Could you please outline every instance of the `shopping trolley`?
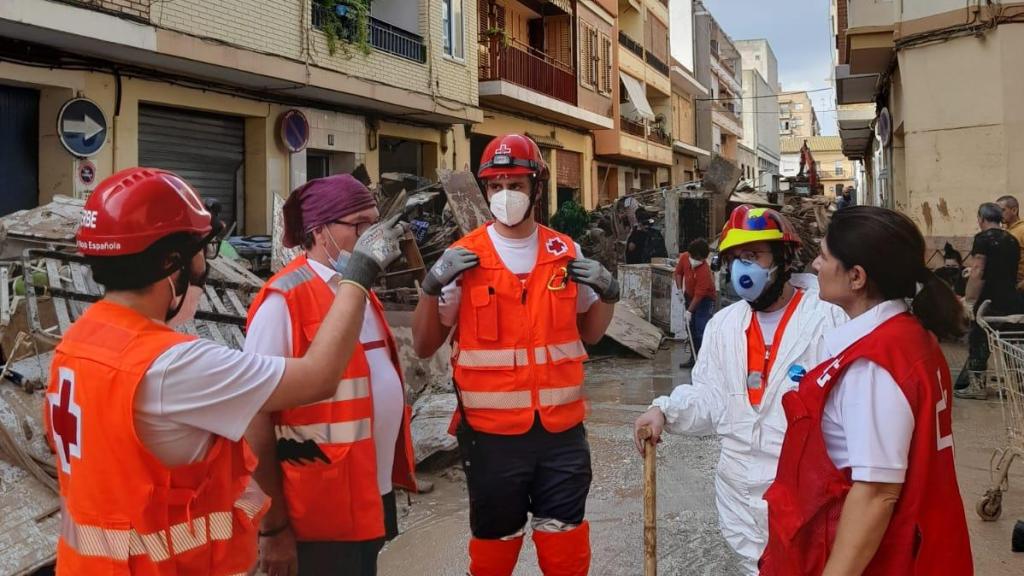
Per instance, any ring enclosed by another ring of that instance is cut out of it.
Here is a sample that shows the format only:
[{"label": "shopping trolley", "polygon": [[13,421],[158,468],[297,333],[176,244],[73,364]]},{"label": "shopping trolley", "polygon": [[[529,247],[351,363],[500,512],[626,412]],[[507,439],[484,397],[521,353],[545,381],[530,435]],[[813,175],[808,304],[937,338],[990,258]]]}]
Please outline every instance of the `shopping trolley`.
[{"label": "shopping trolley", "polygon": [[997,317],[987,317],[983,314],[990,304],[987,300],[977,310],[977,323],[986,333],[990,349],[990,368],[985,380],[999,392],[1003,419],[1007,432],[1006,444],[996,449],[990,462],[991,486],[976,505],[976,512],[984,521],[995,521],[1002,513],[1002,495],[1009,489],[1009,470],[1016,458],[1024,459],[1024,315]]}]

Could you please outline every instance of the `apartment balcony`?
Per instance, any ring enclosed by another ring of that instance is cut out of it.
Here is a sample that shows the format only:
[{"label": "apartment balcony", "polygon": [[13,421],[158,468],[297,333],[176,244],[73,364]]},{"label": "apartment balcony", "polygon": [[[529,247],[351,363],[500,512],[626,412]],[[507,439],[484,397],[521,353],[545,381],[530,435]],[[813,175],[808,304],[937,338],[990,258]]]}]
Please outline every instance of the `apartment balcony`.
[{"label": "apartment balcony", "polygon": [[647,8],[649,15],[653,15],[667,26],[670,21],[669,0],[645,0],[645,4]]},{"label": "apartment balcony", "polygon": [[894,52],[894,43],[893,32],[898,19],[895,0],[848,0],[848,27],[845,34],[848,63],[852,74],[881,74],[886,71]]},{"label": "apartment balcony", "polygon": [[664,137],[658,130],[646,122],[624,117],[619,117],[619,130],[611,130],[595,132],[595,153],[610,160],[668,167],[673,164],[672,144],[671,137]]},{"label": "apartment balcony", "polygon": [[641,43],[634,39],[625,32],[620,30],[619,33],[619,44],[624,47],[642,60],[644,59],[645,51]]},{"label": "apartment balcony", "polygon": [[837,115],[839,131],[844,155],[852,159],[862,159],[869,151],[874,135],[872,124],[875,118],[875,104],[856,104],[854,105],[839,105]]},{"label": "apartment balcony", "polygon": [[[369,43],[374,49],[419,63],[425,63],[427,53],[425,44],[422,36],[406,31],[370,16],[368,26]],[[313,4],[311,17],[313,27],[322,31],[327,15],[327,10],[322,4]],[[355,34],[354,29],[350,33]]]},{"label": "apartment balcony", "polygon": [[733,71],[716,58],[710,58],[712,72],[716,74],[721,82],[725,84],[729,89],[738,94],[742,94],[742,84]]},{"label": "apartment balcony", "polygon": [[743,133],[742,120],[734,113],[725,108],[720,108],[716,106],[712,108],[712,122],[719,127],[722,131],[733,135],[739,138],[743,138]]},{"label": "apartment balcony", "polygon": [[665,76],[669,76],[670,72],[669,66],[649,51],[645,51],[646,55],[646,61],[649,66]]},{"label": "apartment balcony", "polygon": [[481,103],[497,106],[590,130],[614,128],[614,119],[580,108],[577,104],[577,74],[572,65],[558,61],[544,53],[512,40],[506,40],[500,37],[494,37],[480,44],[479,67],[479,95]]}]

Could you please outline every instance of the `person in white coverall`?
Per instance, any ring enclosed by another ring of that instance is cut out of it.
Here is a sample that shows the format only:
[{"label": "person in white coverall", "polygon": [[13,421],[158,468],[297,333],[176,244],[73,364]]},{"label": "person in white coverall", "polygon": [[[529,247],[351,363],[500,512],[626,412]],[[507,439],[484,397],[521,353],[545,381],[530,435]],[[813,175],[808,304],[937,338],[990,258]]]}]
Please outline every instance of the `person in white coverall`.
[{"label": "person in white coverall", "polygon": [[704,342],[692,374],[692,384],[678,385],[669,396],[656,397],[650,409],[635,422],[635,443],[642,454],[645,446],[638,433],[643,426],[651,427],[654,442],[660,441],[661,431],[690,435],[718,434],[721,440],[721,454],[715,475],[716,499],[722,535],[741,557],[744,574],[757,575],[757,563],[767,542],[767,506],[762,497],[774,479],[787,423],[781,400],[786,392],[796,388],[802,375],[828,357],[822,338],[823,331],[847,320],[841,309],[819,300],[816,276],[790,273],[801,241],[790,223],[777,211],[744,205],[737,207],[724,227],[719,247],[734,289],[743,299],[716,314],[705,329]]}]

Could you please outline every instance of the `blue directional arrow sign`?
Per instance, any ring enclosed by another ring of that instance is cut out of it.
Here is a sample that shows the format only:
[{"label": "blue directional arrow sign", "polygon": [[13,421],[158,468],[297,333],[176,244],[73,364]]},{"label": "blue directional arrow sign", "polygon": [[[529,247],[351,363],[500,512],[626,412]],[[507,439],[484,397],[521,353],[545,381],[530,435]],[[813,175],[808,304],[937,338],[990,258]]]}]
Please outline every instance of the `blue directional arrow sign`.
[{"label": "blue directional arrow sign", "polygon": [[107,133],[107,121],[101,109],[93,101],[83,98],[75,98],[65,103],[61,109],[58,118],[58,132],[62,145],[72,154],[79,157],[87,157],[95,155],[104,145]]}]

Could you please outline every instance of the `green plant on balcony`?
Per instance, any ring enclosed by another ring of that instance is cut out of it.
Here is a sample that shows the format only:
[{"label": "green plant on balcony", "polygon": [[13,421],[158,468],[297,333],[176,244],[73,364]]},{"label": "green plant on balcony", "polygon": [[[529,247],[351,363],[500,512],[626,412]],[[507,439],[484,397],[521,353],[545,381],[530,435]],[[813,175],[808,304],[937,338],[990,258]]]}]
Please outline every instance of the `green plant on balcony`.
[{"label": "green plant on balcony", "polygon": [[489,40],[492,39],[498,39],[502,47],[507,47],[510,41],[509,36],[506,30],[502,28],[492,27],[484,31],[483,36]]},{"label": "green plant on balcony", "polygon": [[317,0],[316,4],[322,9],[322,19],[321,28],[324,33],[329,53],[334,56],[340,47],[346,56],[351,56],[348,46],[353,45],[365,55],[369,54],[371,50],[369,38],[369,27],[371,0]]}]

